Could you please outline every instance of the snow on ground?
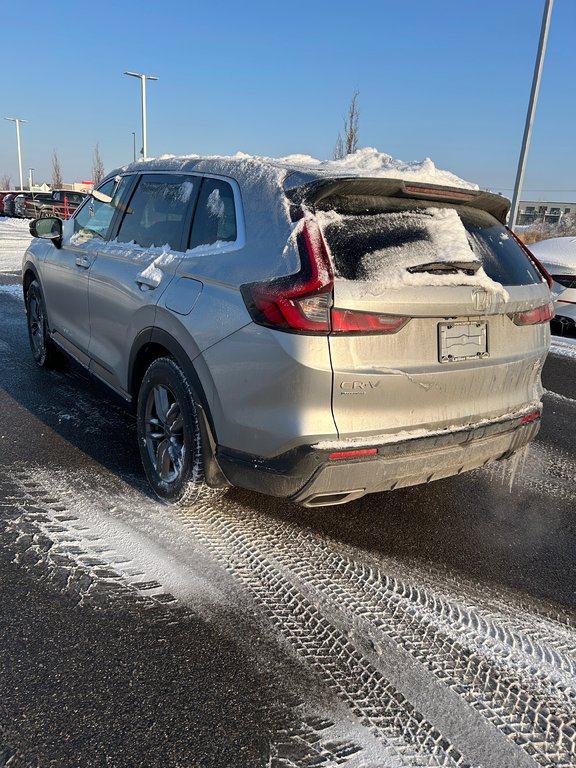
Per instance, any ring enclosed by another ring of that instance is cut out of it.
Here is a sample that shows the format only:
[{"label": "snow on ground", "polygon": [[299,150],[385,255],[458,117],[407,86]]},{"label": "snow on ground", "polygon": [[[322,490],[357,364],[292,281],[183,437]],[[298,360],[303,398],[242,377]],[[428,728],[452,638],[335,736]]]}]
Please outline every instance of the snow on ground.
[{"label": "snow on ground", "polygon": [[552,341],[550,351],[554,354],[568,357],[576,359],[576,338],[552,336]]},{"label": "snow on ground", "polygon": [[18,272],[21,268],[23,256],[27,247],[31,240],[31,236],[29,230],[29,220],[0,217],[0,273],[9,273]]}]

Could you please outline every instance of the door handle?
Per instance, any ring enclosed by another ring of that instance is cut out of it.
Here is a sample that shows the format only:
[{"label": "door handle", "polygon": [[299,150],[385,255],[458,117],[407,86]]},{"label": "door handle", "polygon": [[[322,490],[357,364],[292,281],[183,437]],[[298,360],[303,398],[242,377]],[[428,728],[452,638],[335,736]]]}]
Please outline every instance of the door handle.
[{"label": "door handle", "polygon": [[162,280],[162,274],[157,275],[153,274],[146,275],[145,273],[139,273],[135,281],[141,288],[146,287],[152,289],[157,288],[160,284]]},{"label": "door handle", "polygon": [[91,262],[88,258],[84,257],[79,257],[75,259],[75,261],[76,265],[82,268],[87,269],[91,266]]}]

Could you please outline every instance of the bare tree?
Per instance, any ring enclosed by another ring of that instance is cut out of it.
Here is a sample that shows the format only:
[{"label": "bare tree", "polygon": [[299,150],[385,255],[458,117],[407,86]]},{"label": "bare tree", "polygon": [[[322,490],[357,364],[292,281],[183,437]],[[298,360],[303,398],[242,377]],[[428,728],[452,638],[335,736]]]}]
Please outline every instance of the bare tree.
[{"label": "bare tree", "polygon": [[1,176],[0,177],[0,189],[3,190],[9,190],[11,187],[11,178],[9,175],[5,174]]},{"label": "bare tree", "polygon": [[99,144],[97,143],[95,147],[93,159],[92,170],[92,179],[95,186],[101,181],[105,174],[105,170],[103,162],[100,156],[99,149]]},{"label": "bare tree", "polygon": [[58,189],[62,188],[63,180],[59,161],[58,156],[56,150],[53,151],[52,166],[52,178],[51,183],[52,189]]},{"label": "bare tree", "polygon": [[357,103],[359,95],[359,91],[355,90],[352,96],[346,117],[344,117],[344,137],[339,133],[333,153],[334,160],[343,159],[346,155],[354,153],[358,148],[358,130],[359,112]]}]

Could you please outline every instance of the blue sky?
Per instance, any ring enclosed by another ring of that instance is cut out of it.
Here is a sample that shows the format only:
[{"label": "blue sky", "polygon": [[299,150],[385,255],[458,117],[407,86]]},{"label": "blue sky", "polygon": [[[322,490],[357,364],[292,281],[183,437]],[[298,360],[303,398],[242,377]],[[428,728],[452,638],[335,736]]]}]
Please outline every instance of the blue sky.
[{"label": "blue sky", "polygon": [[[301,153],[329,159],[353,90],[359,89],[360,146],[373,146],[405,161],[431,157],[438,166],[485,187],[512,194],[545,0],[328,0],[277,2],[255,0],[207,2],[168,0],[83,3],[60,0],[54,7],[32,0],[21,11],[15,2],[0,2],[4,70],[0,89],[1,117],[23,117],[30,123],[21,127],[24,177],[33,166],[35,181],[50,181],[53,149],[57,150],[65,181],[90,179],[94,147],[97,142],[107,171],[132,159],[132,130],[141,146],[140,83],[121,74],[126,70],[156,75],[160,81],[148,83],[148,154],[232,154],[237,151],[272,156]],[[574,96],[576,1],[556,0],[522,198],[576,200],[575,101]],[[15,124],[0,119],[0,172],[18,180]]]}]

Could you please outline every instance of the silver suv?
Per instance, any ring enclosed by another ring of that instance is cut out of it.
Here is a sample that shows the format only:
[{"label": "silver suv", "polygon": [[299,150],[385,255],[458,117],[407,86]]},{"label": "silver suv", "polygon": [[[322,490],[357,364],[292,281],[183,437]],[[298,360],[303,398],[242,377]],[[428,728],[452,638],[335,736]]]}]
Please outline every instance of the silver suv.
[{"label": "silver suv", "polygon": [[367,493],[422,483],[459,473],[511,455],[536,436],[541,412],[541,370],[549,345],[550,294],[546,278],[533,257],[504,226],[509,202],[495,194],[387,178],[346,176],[250,158],[184,159],[143,161],[110,174],[67,222],[50,216],[30,223],[33,240],[23,260],[23,283],[32,353],[39,366],[51,366],[64,351],[135,407],[143,468],[156,495],[172,503],[191,499],[202,488],[242,487],[290,499],[308,507],[343,503]]}]

